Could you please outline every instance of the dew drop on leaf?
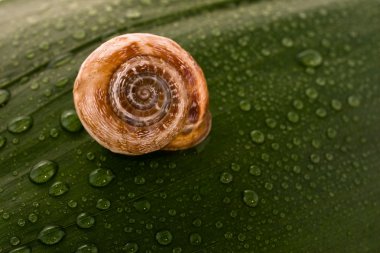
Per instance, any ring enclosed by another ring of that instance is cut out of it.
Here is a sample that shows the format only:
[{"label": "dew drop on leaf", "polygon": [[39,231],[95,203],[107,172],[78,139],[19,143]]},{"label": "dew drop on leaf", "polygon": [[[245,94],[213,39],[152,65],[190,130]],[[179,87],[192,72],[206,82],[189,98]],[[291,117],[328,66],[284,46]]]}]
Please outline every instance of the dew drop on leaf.
[{"label": "dew drop on leaf", "polygon": [[232,174],[231,174],[227,172],[223,172],[220,177],[220,182],[224,184],[228,184],[228,183],[232,182],[233,178]]},{"label": "dew drop on leaf", "polygon": [[265,135],[260,131],[258,130],[254,130],[252,131],[251,131],[250,135],[253,142],[257,144],[261,144],[264,143],[265,139]]},{"label": "dew drop on leaf", "polygon": [[68,131],[71,132],[77,132],[81,130],[82,129],[82,125],[75,111],[76,110],[70,109],[62,112],[60,119],[60,122],[63,128]]},{"label": "dew drop on leaf", "polygon": [[111,204],[111,202],[109,200],[105,199],[101,199],[103,198],[99,199],[98,200],[96,204],[96,208],[100,210],[106,210],[110,208]]},{"label": "dew drop on leaf", "polygon": [[258,203],[259,199],[259,198],[256,192],[252,190],[244,190],[243,193],[243,201],[247,206],[252,207],[256,207]]},{"label": "dew drop on leaf", "polygon": [[33,166],[30,172],[29,177],[31,181],[37,184],[40,184],[45,183],[51,179],[56,173],[58,169],[58,164],[52,161],[48,160],[42,160]]},{"label": "dew drop on leaf", "polygon": [[134,253],[138,252],[139,248],[138,244],[133,242],[129,242],[123,247],[123,251],[127,252],[128,253]]},{"label": "dew drop on leaf", "polygon": [[97,187],[104,187],[108,185],[114,178],[115,177],[113,173],[110,169],[105,169],[100,168],[93,170],[89,175],[89,182],[92,186]]},{"label": "dew drop on leaf", "polygon": [[83,228],[90,228],[94,226],[95,224],[95,218],[87,213],[84,212],[79,214],[76,219],[76,224],[77,222],[78,227]]},{"label": "dew drop on leaf", "polygon": [[138,211],[142,213],[145,213],[149,211],[151,207],[151,205],[149,201],[145,199],[141,199],[136,201],[133,203],[134,208]]},{"label": "dew drop on leaf", "polygon": [[15,134],[22,133],[28,130],[32,127],[33,121],[32,117],[28,116],[20,116],[11,120],[8,124],[8,131]]},{"label": "dew drop on leaf", "polygon": [[158,243],[162,245],[169,245],[172,241],[173,237],[170,231],[166,230],[162,230],[162,231],[157,232],[155,237]]},{"label": "dew drop on leaf", "polygon": [[200,245],[202,242],[202,238],[200,234],[196,233],[192,233],[191,235],[190,233],[189,240],[190,244],[196,246]]},{"label": "dew drop on leaf", "polygon": [[64,237],[66,234],[62,227],[56,226],[46,226],[39,232],[38,236],[38,240],[44,244],[49,245],[53,245],[59,243]]},{"label": "dew drop on leaf", "polygon": [[57,181],[50,186],[49,191],[49,195],[55,197],[61,196],[69,191],[69,186],[65,183],[61,181]]},{"label": "dew drop on leaf", "polygon": [[307,67],[317,67],[321,65],[323,61],[323,58],[321,54],[317,51],[313,49],[308,49],[301,52],[297,55],[297,59],[298,59],[300,63]]},{"label": "dew drop on leaf", "polygon": [[0,149],[4,147],[5,145],[7,140],[6,137],[2,136],[0,136]]},{"label": "dew drop on leaf", "polygon": [[7,104],[10,98],[10,93],[9,91],[4,89],[0,89],[0,107],[1,107]]}]

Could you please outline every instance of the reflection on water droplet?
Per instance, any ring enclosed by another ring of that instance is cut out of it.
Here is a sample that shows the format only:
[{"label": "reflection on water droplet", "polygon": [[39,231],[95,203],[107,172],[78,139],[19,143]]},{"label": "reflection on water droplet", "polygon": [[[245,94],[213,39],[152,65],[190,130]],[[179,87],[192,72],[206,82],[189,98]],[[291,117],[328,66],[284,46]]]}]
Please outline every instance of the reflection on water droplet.
[{"label": "reflection on water droplet", "polygon": [[85,244],[80,246],[79,246],[76,251],[75,253],[98,253],[98,248],[93,244]]},{"label": "reflection on water droplet", "polygon": [[20,116],[11,120],[8,124],[8,131],[15,134],[22,133],[26,131],[32,127],[33,121],[32,117],[28,116]]},{"label": "reflection on water droplet", "polygon": [[115,177],[113,173],[110,169],[105,169],[100,168],[93,170],[89,175],[89,182],[92,186],[97,187],[104,187],[108,185],[114,178]]},{"label": "reflection on water droplet", "polygon": [[46,160],[42,160],[33,166],[30,172],[29,177],[32,182],[39,184],[44,183],[50,180],[56,173],[58,169],[58,164],[52,161]]},{"label": "reflection on water droplet", "polygon": [[62,227],[56,226],[46,226],[39,232],[38,236],[38,240],[39,240],[44,244],[49,245],[53,245],[58,243],[63,239],[66,234]]},{"label": "reflection on water droplet", "polygon": [[252,190],[244,190],[243,193],[243,201],[247,206],[252,207],[256,207],[258,203],[259,199],[259,198],[256,192]]}]

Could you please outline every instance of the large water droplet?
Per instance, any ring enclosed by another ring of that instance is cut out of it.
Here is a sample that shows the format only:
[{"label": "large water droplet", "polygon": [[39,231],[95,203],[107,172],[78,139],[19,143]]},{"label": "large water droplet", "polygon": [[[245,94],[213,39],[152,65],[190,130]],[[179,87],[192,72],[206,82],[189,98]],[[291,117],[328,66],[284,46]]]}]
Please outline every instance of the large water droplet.
[{"label": "large water droplet", "polygon": [[252,190],[244,190],[243,193],[243,201],[247,206],[252,207],[256,207],[258,203],[259,199],[259,198],[256,192]]},{"label": "large water droplet", "polygon": [[77,222],[78,227],[83,228],[91,228],[95,223],[95,218],[87,213],[84,212],[84,213],[79,214],[76,219],[76,224]]},{"label": "large water droplet", "polygon": [[75,253],[98,253],[98,248],[93,244],[85,244],[80,246],[79,246],[76,251]]},{"label": "large water droplet", "polygon": [[58,168],[58,164],[52,161],[47,160],[43,160],[34,165],[31,170],[29,176],[30,180],[35,183],[39,184],[44,183],[50,180],[56,173]]},{"label": "large water droplet", "polygon": [[162,230],[162,231],[157,232],[155,237],[158,243],[162,245],[169,245],[172,241],[173,237],[170,231],[166,230]]},{"label": "large water droplet", "polygon": [[66,110],[62,112],[60,119],[61,124],[64,129],[70,132],[77,132],[81,130],[82,129],[82,125],[75,111],[76,110],[69,109],[71,110]]},{"label": "large water droplet", "polygon": [[10,92],[4,89],[0,89],[0,107],[1,107],[7,104],[10,98]]},{"label": "large water droplet", "polygon": [[8,131],[12,133],[17,133],[15,134],[21,133],[26,131],[32,127],[33,121],[32,117],[28,116],[20,116],[11,120],[8,124]]},{"label": "large water droplet", "polygon": [[100,168],[93,170],[89,175],[89,182],[92,186],[97,187],[104,187],[108,185],[114,178],[115,177],[113,173],[110,169],[105,169]]},{"label": "large water droplet", "polygon": [[141,199],[136,201],[133,203],[134,208],[138,211],[142,213],[145,213],[149,211],[151,207],[151,205],[149,201],[145,199]]},{"label": "large water droplet", "polygon": [[58,243],[63,239],[66,234],[62,227],[56,226],[46,226],[40,231],[38,235],[38,239],[43,243],[47,245],[53,245]]},{"label": "large water droplet", "polygon": [[49,191],[49,195],[55,197],[60,196],[68,192],[69,190],[69,186],[65,183],[61,181],[57,181],[50,186]]},{"label": "large water droplet", "polygon": [[297,58],[304,66],[309,67],[316,67],[321,65],[323,61],[323,57],[322,56],[318,51],[312,49],[308,49],[301,52],[297,55]]}]

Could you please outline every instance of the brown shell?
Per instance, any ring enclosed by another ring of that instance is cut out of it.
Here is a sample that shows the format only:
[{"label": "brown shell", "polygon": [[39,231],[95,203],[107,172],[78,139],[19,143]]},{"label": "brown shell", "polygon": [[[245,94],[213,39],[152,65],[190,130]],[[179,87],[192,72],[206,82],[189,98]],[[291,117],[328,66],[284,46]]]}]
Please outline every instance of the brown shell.
[{"label": "brown shell", "polygon": [[175,42],[167,38],[150,34],[137,33],[119,36],[107,41],[90,54],[81,66],[74,85],[74,102],[79,117],[86,130],[98,143],[116,153],[132,155],[139,155],[162,149],[169,150],[176,150],[189,148],[198,144],[206,138],[211,128],[211,115],[208,109],[208,92],[205,78],[201,69],[192,57]]}]

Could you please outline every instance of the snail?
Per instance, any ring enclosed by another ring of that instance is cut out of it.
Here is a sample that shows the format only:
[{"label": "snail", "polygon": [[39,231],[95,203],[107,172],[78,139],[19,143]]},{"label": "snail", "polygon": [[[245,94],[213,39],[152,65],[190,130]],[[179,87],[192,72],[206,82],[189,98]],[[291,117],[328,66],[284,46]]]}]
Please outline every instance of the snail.
[{"label": "snail", "polygon": [[159,150],[180,150],[193,147],[202,142],[210,132],[211,126],[211,114],[209,110],[209,98],[206,81],[203,72],[191,55],[171,39],[147,33],[132,33],[115,37],[105,42],[92,52],[82,64],[75,81],[73,90],[74,102],[79,119],[86,130],[99,144],[115,153],[130,155],[140,155]]}]

